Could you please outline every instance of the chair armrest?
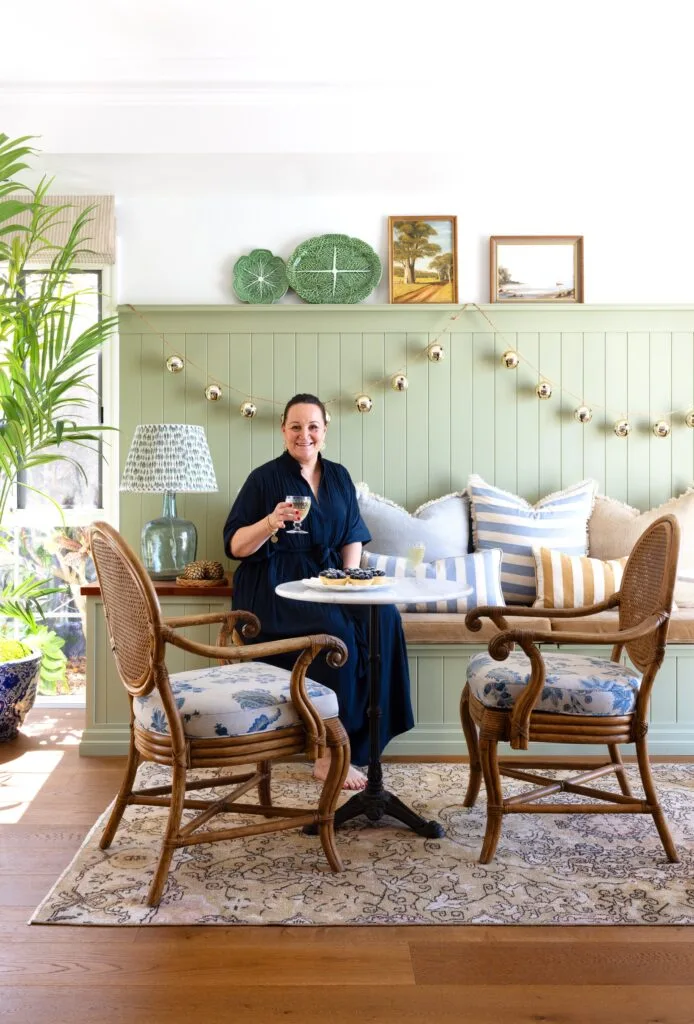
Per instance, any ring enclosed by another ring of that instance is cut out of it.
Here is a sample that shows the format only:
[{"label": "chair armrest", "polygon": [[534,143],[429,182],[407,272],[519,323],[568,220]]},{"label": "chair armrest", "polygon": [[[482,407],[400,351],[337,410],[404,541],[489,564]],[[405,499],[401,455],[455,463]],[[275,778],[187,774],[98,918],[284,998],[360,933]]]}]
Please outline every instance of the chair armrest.
[{"label": "chair armrest", "polygon": [[506,660],[517,642],[531,662],[531,674],[527,685],[514,704],[511,714],[511,729],[510,744],[513,749],[528,749],[530,715],[535,707],[545,682],[545,666],[543,657],[537,645],[541,643],[587,645],[611,645],[618,648],[655,630],[670,617],[666,611],[649,616],[633,628],[595,635],[586,633],[557,633],[519,629],[511,629],[500,632],[489,640],[488,649],[491,657],[499,661]]},{"label": "chair armrest", "polygon": [[[174,629],[186,626],[221,623],[217,639],[217,646],[226,646],[230,640],[233,645],[242,646],[245,638],[250,639],[258,635],[260,631],[260,621],[254,614],[243,610],[212,613],[200,615],[173,617],[164,618],[162,622],[166,626]],[[241,623],[240,633],[237,627]]]},{"label": "chair armrest", "polygon": [[305,681],[307,668],[319,653],[326,651],[326,661],[331,667],[338,668],[345,664],[348,656],[346,645],[339,638],[326,634],[297,637],[246,646],[222,646],[202,644],[179,635],[168,625],[162,624],[160,634],[162,641],[192,653],[226,662],[247,662],[280,654],[297,652],[298,656],[291,673],[290,686],[291,699],[307,732],[307,751],[310,758],[322,757],[326,750],[326,736],[324,722],[306,692]]},{"label": "chair armrest", "polygon": [[481,617],[490,618],[498,628],[505,629],[509,628],[504,619],[515,617],[532,618],[552,618],[561,619],[585,617],[619,606],[619,594],[617,593],[604,601],[594,605],[580,608],[556,609],[537,608],[522,606],[480,606],[472,609],[466,614],[465,625],[471,631],[476,632],[482,628]]}]

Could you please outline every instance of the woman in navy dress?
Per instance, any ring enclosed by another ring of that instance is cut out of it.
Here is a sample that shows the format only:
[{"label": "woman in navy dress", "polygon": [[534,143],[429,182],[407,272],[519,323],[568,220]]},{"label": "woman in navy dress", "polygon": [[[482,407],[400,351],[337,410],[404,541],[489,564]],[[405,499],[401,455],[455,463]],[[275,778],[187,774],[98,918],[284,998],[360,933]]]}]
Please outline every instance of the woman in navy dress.
[{"label": "woman in navy dress", "polygon": [[[252,611],[260,618],[262,633],[252,642],[262,642],[299,635],[325,633],[340,637],[348,648],[348,660],[340,670],[329,667],[321,655],[309,668],[310,677],[332,688],[337,694],[341,720],[349,736],[353,762],[364,765],[368,759],[368,607],[293,602],[277,597],[275,587],[280,583],[313,577],[326,568],[358,568],[363,544],[371,539],[359,512],[354,485],[346,468],[320,456],[326,433],[325,405],[312,394],[298,394],[288,402],[281,420],[286,452],[251,472],[238,494],[224,526],[224,548],[229,556],[241,562],[234,575],[233,608]],[[379,606],[381,689],[380,747],[413,726],[405,642],[399,613],[393,605]],[[296,512],[284,497],[300,493],[311,498],[310,512],[301,525],[307,534],[289,534],[284,527],[295,522]],[[366,783],[364,774],[351,766],[344,788],[363,789]],[[314,763],[314,776],[325,779],[330,754]],[[296,655],[287,655],[269,660],[280,667],[291,668]]]}]

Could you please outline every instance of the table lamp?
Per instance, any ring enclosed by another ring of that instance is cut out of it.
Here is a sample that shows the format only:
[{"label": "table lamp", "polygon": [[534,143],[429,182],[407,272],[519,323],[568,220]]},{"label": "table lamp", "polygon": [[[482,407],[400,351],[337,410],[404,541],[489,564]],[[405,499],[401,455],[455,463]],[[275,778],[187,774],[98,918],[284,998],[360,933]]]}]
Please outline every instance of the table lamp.
[{"label": "table lamp", "polygon": [[145,523],[141,533],[142,561],[150,577],[155,580],[173,579],[179,575],[187,563],[195,560],[197,545],[197,531],[194,523],[176,516],[176,492],[211,492],[219,490],[203,426],[187,424],[141,424],[136,427],[125,465],[120,487],[121,492],[148,493],[164,493],[162,516]]}]

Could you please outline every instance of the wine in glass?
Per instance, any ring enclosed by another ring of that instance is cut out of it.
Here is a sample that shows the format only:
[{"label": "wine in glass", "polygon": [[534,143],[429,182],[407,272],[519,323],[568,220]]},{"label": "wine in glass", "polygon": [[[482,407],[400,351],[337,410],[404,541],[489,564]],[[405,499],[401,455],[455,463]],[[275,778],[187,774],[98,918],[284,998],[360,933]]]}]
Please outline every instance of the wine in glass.
[{"label": "wine in glass", "polygon": [[311,506],[311,498],[304,495],[287,495],[285,499],[287,503],[291,503],[294,509],[298,514],[298,524],[296,521],[292,529],[285,531],[289,534],[305,534],[309,532],[302,529],[299,524],[306,518]]},{"label": "wine in glass", "polygon": [[408,559],[416,573],[418,566],[422,563],[425,553],[425,544],[422,542],[416,542],[411,545],[408,550]]}]

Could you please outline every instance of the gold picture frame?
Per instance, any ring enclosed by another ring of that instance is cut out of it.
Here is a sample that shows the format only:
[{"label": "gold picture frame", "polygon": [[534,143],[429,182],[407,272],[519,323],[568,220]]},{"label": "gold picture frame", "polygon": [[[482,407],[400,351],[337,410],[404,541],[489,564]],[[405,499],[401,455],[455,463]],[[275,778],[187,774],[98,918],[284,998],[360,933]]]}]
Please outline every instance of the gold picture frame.
[{"label": "gold picture frame", "polygon": [[394,303],[458,303],[458,291],[457,218],[453,215],[434,215],[430,216],[390,216],[388,220],[389,244],[389,302]]},{"label": "gold picture frame", "polygon": [[505,302],[580,303],[584,302],[583,259],[583,235],[559,235],[555,236],[491,236],[490,241],[490,302],[495,303]]}]

